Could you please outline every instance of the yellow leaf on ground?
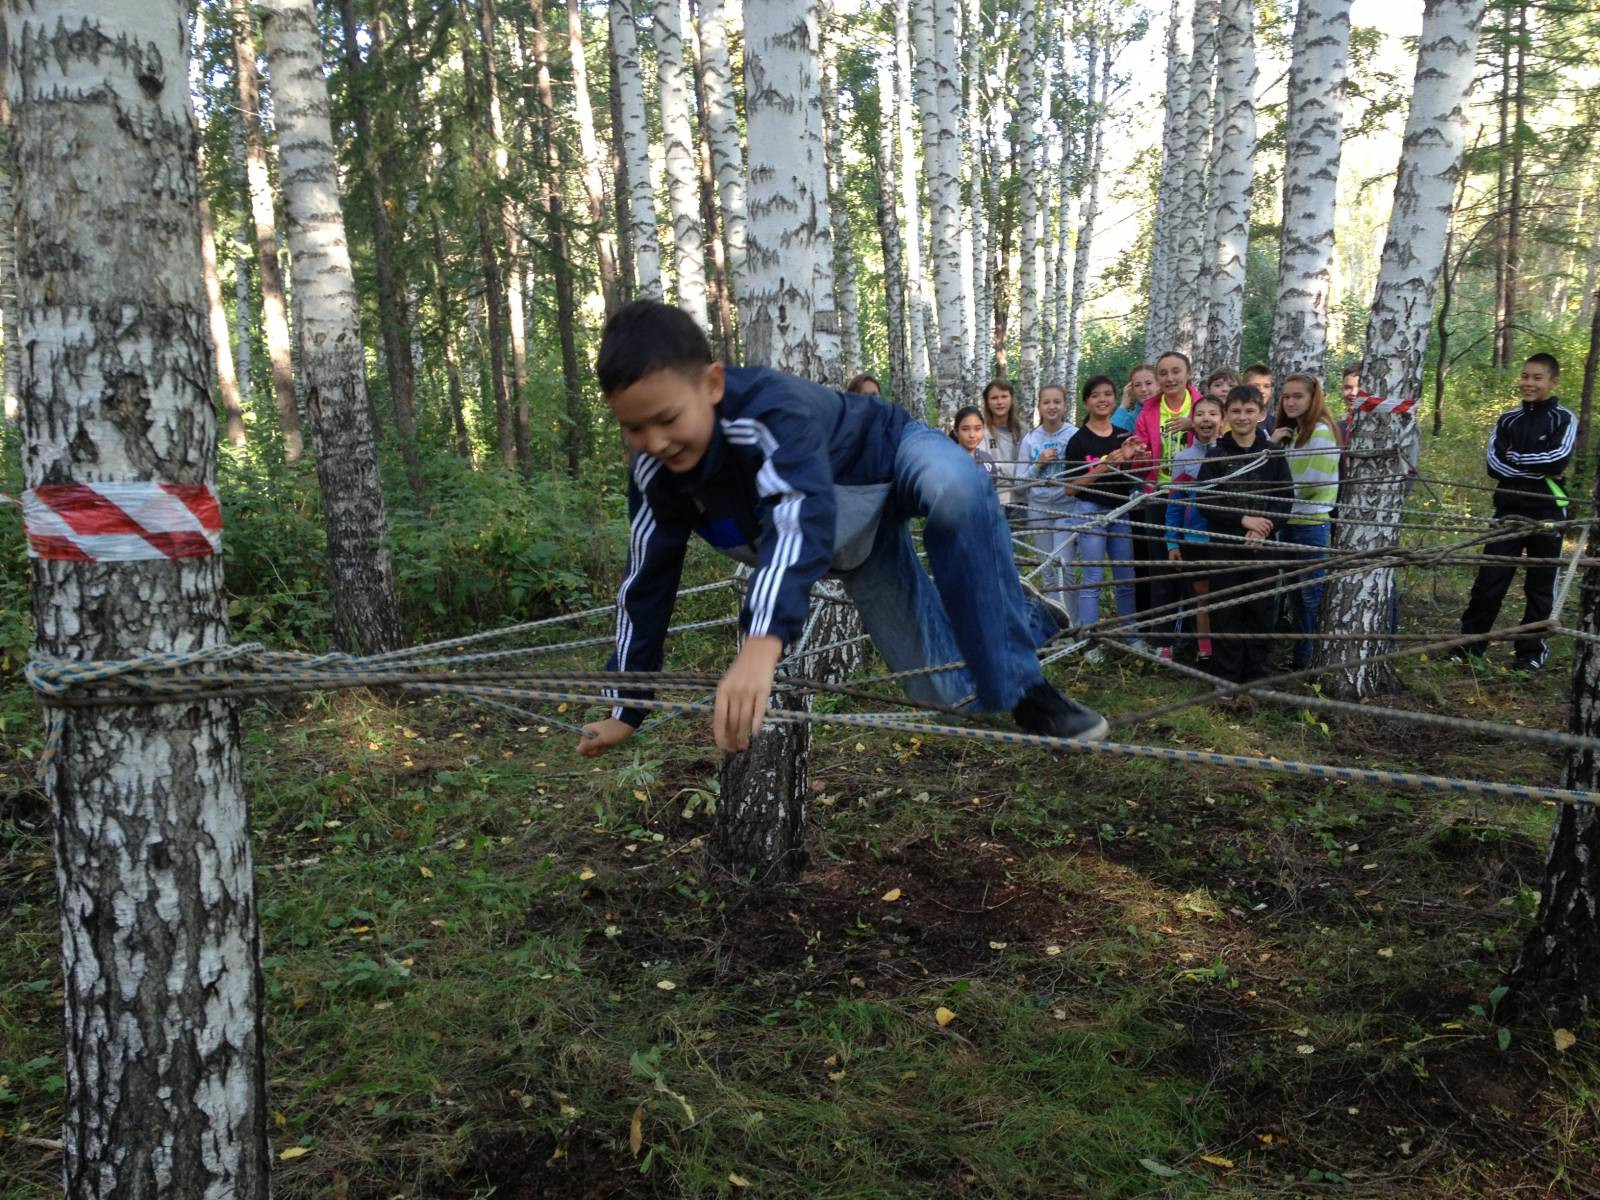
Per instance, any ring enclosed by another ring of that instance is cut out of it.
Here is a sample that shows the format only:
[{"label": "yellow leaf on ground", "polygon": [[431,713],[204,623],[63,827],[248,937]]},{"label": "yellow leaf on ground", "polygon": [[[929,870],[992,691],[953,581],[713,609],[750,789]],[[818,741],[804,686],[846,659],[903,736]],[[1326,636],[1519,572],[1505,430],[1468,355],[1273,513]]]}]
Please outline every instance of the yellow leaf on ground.
[{"label": "yellow leaf on ground", "polygon": [[280,1160],[286,1161],[296,1159],[306,1155],[311,1152],[309,1148],[304,1146],[292,1146],[282,1151],[279,1156]]},{"label": "yellow leaf on ground", "polygon": [[731,1171],[728,1176],[728,1182],[734,1186],[740,1188],[747,1188],[751,1186],[750,1181],[738,1174]]},{"label": "yellow leaf on ground", "polygon": [[956,1017],[956,1013],[947,1007],[943,1006],[939,1006],[936,1010],[935,1015],[936,1022],[942,1027],[946,1026],[952,1022]]},{"label": "yellow leaf on ground", "polygon": [[631,1119],[629,1138],[630,1152],[637,1158],[642,1147],[642,1123],[643,1107],[641,1105],[636,1107]]},{"label": "yellow leaf on ground", "polygon": [[882,895],[881,899],[885,902],[894,902],[901,898],[901,889],[897,888],[893,888]]},{"label": "yellow leaf on ground", "polygon": [[432,869],[424,865],[419,867],[419,873],[425,878],[434,878],[434,873]]},{"label": "yellow leaf on ground", "polygon": [[662,979],[657,981],[656,985],[659,990],[670,991],[675,989],[677,985],[674,981],[667,979]]},{"label": "yellow leaf on ground", "polygon": [[592,869],[584,868],[579,874],[580,881],[587,881],[595,878],[595,873]]},{"label": "yellow leaf on ground", "polygon": [[1202,1155],[1200,1160],[1216,1167],[1229,1169],[1233,1168],[1235,1164],[1231,1159],[1218,1155]]},{"label": "yellow leaf on ground", "polygon": [[1577,1043],[1576,1035],[1570,1030],[1563,1028],[1559,1028],[1554,1031],[1553,1038],[1556,1051],[1563,1053]]}]

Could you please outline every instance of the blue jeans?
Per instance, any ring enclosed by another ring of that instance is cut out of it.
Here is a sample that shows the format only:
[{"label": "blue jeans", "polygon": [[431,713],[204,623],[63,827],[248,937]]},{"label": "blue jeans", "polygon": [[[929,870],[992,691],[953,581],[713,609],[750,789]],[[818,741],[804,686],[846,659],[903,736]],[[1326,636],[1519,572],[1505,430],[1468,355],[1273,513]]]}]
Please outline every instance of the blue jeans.
[{"label": "blue jeans", "polygon": [[1046,559],[1039,572],[1038,585],[1051,599],[1065,606],[1071,604],[1067,593],[1072,581],[1074,560],[1077,554],[1077,543],[1072,537],[1073,523],[1069,514],[1075,503],[1069,496],[1041,503],[1029,502],[1029,538],[1032,548]]},{"label": "blue jeans", "polygon": [[[1013,555],[1011,537],[990,477],[946,435],[919,423],[904,430],[894,460],[892,487],[870,554],[858,568],[837,574],[861,615],[863,626],[892,672],[964,660],[966,667],[905,680],[905,690],[915,699],[949,705],[976,692],[976,708],[989,712],[1010,712],[1030,687],[1044,680],[1035,650],[1057,631],[1049,613],[1023,591]],[[923,542],[934,575],[930,580],[916,554],[908,521],[924,516]]]},{"label": "blue jeans", "polygon": [[[1303,586],[1289,594],[1295,605],[1296,615],[1294,627],[1297,633],[1316,633],[1325,587],[1325,570],[1319,566],[1311,571],[1303,571],[1294,577],[1303,582]],[[1282,528],[1282,540],[1287,544],[1321,552],[1315,553],[1286,554],[1286,569],[1294,570],[1307,563],[1325,558],[1330,536],[1331,522],[1321,521],[1313,524],[1285,524]],[[1313,652],[1313,642],[1297,638],[1293,648],[1293,663],[1297,669],[1310,665]]]},{"label": "blue jeans", "polygon": [[1112,521],[1089,522],[1110,510],[1106,507],[1088,500],[1076,500],[1073,511],[1078,525],[1078,559],[1081,565],[1081,582],[1076,595],[1075,614],[1079,625],[1091,625],[1098,620],[1101,585],[1105,579],[1104,561],[1109,558],[1128,564],[1111,567],[1116,609],[1119,618],[1131,618],[1136,608],[1134,577],[1135,569],[1131,564],[1134,554],[1129,524],[1125,515]]}]

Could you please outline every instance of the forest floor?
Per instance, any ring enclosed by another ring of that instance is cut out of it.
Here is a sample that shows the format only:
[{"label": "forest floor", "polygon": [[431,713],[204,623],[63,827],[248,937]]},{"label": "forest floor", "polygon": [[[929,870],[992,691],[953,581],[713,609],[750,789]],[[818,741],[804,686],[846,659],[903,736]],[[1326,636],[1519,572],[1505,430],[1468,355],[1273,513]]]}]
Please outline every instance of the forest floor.
[{"label": "forest floor", "polygon": [[[1600,1193],[1600,1049],[1588,1027],[1570,1047],[1534,1005],[1503,1024],[1493,998],[1533,914],[1551,808],[1151,762],[1056,756],[1028,749],[819,728],[813,749],[808,868],[798,885],[758,891],[713,872],[705,852],[719,760],[702,725],[673,722],[599,767],[573,756],[571,735],[444,704],[340,693],[253,707],[244,722],[263,923],[275,1192],[281,1198],[919,1197],[1592,1196]],[[0,1195],[33,1200],[59,1191],[60,998],[47,814],[19,759],[0,783]],[[1138,728],[1132,741],[1558,784],[1559,756],[1550,749],[1371,719],[1327,719],[1251,704],[1190,707]],[[1569,646],[1536,678],[1416,660],[1405,665],[1403,706],[1564,728]],[[1060,680],[1110,713],[1135,711],[1193,688],[1158,668],[1112,664],[1063,670]],[[1408,580],[1407,625],[1434,630],[1452,625],[1463,578],[1436,595]],[[26,720],[6,735],[26,752]]]}]

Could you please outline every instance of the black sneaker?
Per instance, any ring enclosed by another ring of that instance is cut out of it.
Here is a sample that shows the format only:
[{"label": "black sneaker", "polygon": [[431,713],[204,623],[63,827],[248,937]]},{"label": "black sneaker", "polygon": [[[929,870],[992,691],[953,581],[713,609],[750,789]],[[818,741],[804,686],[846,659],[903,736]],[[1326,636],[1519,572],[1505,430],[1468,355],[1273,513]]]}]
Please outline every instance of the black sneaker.
[{"label": "black sneaker", "polygon": [[1544,659],[1534,659],[1518,656],[1513,660],[1512,670],[1517,673],[1535,673],[1541,671],[1544,665]]},{"label": "black sneaker", "polygon": [[1048,683],[1040,682],[1030,688],[1011,712],[1015,722],[1024,732],[1055,737],[1100,740],[1108,733],[1108,723],[1100,714],[1064,696]]}]

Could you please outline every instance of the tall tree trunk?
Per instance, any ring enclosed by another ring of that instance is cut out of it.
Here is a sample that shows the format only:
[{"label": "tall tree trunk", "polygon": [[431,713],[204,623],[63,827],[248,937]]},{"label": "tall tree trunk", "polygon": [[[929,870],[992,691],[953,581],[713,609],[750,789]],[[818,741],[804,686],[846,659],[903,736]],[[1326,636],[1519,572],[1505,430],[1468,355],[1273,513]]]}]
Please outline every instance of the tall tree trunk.
[{"label": "tall tree trunk", "polygon": [[575,333],[576,312],[562,191],[563,168],[556,131],[556,120],[543,1],[532,3],[533,52],[539,107],[538,129],[545,169],[541,190],[545,212],[549,267],[554,282],[566,412],[565,442],[568,472],[574,476],[579,473],[588,443],[588,420],[585,412]]},{"label": "tall tree trunk", "polygon": [[878,137],[874,165],[877,184],[877,218],[884,263],[886,338],[891,382],[888,394],[898,403],[920,417],[912,403],[913,391],[909,383],[911,371],[906,322],[906,298],[901,227],[896,204],[896,89],[893,63],[883,56],[876,67],[878,98]]},{"label": "tall tree trunk", "polygon": [[1205,237],[1206,225],[1198,216],[1211,210],[1211,192],[1209,170],[1214,86],[1217,72],[1216,0],[1195,0],[1192,19],[1191,53],[1188,78],[1188,116],[1185,124],[1183,177],[1172,271],[1175,300],[1175,343],[1161,350],[1174,348],[1194,359],[1204,339],[1209,291],[1202,276],[1210,246]]},{"label": "tall tree trunk", "polygon": [[291,341],[279,262],[275,211],[260,112],[260,88],[250,0],[230,0],[247,183],[254,230],[263,314],[262,329],[270,366],[275,405],[287,462],[297,462],[304,454],[303,432],[295,396]]},{"label": "tall tree trunk", "polygon": [[704,88],[704,112],[721,203],[722,226],[734,303],[743,309],[746,271],[747,209],[745,196],[744,163],[733,93],[724,0],[700,0],[698,24],[702,55]]},{"label": "tall tree trunk", "polygon": [[970,402],[971,384],[966,375],[968,333],[965,322],[970,271],[963,271],[961,256],[961,213],[960,160],[961,91],[957,73],[961,48],[958,41],[960,0],[921,0],[918,13],[931,19],[931,92],[925,97],[929,108],[924,113],[924,155],[932,226],[933,264],[940,339],[936,356],[936,395],[940,425],[950,425],[958,408]]},{"label": "tall tree trunk", "polygon": [[[363,63],[358,38],[358,27],[353,0],[338,0],[344,40],[345,67],[349,75],[352,117],[366,180],[371,219],[379,317],[387,382],[407,480],[420,508],[429,510],[418,447],[414,383],[410,354],[411,331],[404,290],[396,269],[383,160],[373,133],[367,93],[378,76],[369,63]],[[383,23],[380,17],[369,26],[370,52],[375,60],[383,51]]]},{"label": "tall tree trunk", "polygon": [[1505,346],[1507,291],[1509,280],[1508,264],[1510,204],[1507,184],[1508,180],[1512,133],[1510,118],[1512,85],[1511,14],[1514,0],[1503,0],[1499,33],[1500,87],[1496,102],[1498,118],[1498,150],[1496,187],[1495,308],[1491,345],[1491,365],[1498,368],[1507,365],[1508,357]]},{"label": "tall tree trunk", "polygon": [[[1020,152],[1019,191],[1020,250],[1018,335],[1019,339],[1018,389],[1014,404],[1025,429],[1031,427],[1039,380],[1040,340],[1039,319],[1039,191],[1041,136],[1040,114],[1042,61],[1048,57],[1039,53],[1038,25],[1048,26],[1048,0],[1021,0],[1019,7],[1019,39],[1017,125]],[[1045,20],[1039,20],[1041,6]]]},{"label": "tall tree trunk", "polygon": [[735,352],[732,306],[732,288],[724,237],[720,236],[717,209],[717,190],[710,137],[705,83],[704,58],[697,26],[691,18],[685,27],[693,44],[692,66],[695,100],[698,186],[699,208],[705,243],[710,253],[709,304],[723,358],[733,361]]},{"label": "tall tree trunk", "polygon": [[689,85],[685,67],[683,36],[683,0],[653,0],[655,46],[668,195],[672,217],[677,304],[703,328],[709,326],[703,241],[699,218],[693,130],[689,110]]},{"label": "tall tree trunk", "polygon": [[506,192],[509,173],[509,152],[502,110],[496,49],[496,15],[493,0],[476,0],[476,8],[482,88],[483,112],[493,160],[497,223],[503,257],[497,264],[505,285],[501,293],[504,302],[505,328],[511,355],[513,430],[516,465],[525,476],[532,473],[532,464],[525,311],[522,293],[515,283],[521,269],[521,242],[515,210]]},{"label": "tall tree trunk", "polygon": [[638,290],[638,274],[635,267],[631,230],[632,195],[624,146],[621,86],[619,82],[620,72],[616,39],[612,35],[611,6],[608,2],[607,41],[607,89],[610,120],[610,136],[607,143],[611,169],[613,209],[617,236],[619,279],[619,302],[624,302]]},{"label": "tall tree trunk", "polygon": [[908,373],[902,394],[906,405],[920,420],[926,415],[928,375],[927,308],[923,264],[918,162],[914,129],[913,86],[908,0],[894,0],[896,83],[895,115],[899,156],[897,176],[900,188],[899,218],[906,269],[905,287],[908,331]]},{"label": "tall tree trunk", "polygon": [[[1363,358],[1363,387],[1374,396],[1412,398],[1419,396],[1428,333],[1463,146],[1461,107],[1472,77],[1477,39],[1485,8],[1485,0],[1426,0],[1412,97],[1398,170],[1394,202],[1373,299]],[[1371,412],[1354,422],[1341,513],[1335,534],[1335,553],[1369,553],[1396,546],[1406,471],[1403,443],[1415,420],[1414,414]],[[1393,663],[1370,661],[1387,650],[1390,598],[1394,583],[1393,568],[1378,567],[1330,579],[1325,605],[1342,631],[1366,636],[1319,644],[1317,662],[1335,668],[1324,677],[1332,695],[1364,700],[1394,686]]]},{"label": "tall tree trunk", "polygon": [[1334,211],[1337,198],[1347,52],[1349,41],[1351,0],[1302,0],[1297,11],[1288,95],[1283,229],[1269,363],[1277,380],[1296,370],[1321,378],[1326,351],[1330,292],[1334,252]]},{"label": "tall tree trunk", "polygon": [[[63,966],[63,1194],[72,1199],[179,1195],[200,1200],[267,1200],[268,1145],[258,921],[235,707],[214,698],[155,705],[72,707],[50,711],[54,746],[42,784],[52,813]],[[203,487],[214,504],[216,418],[209,393],[194,131],[185,68],[190,53],[183,6],[171,0],[138,4],[63,4],[10,10],[7,23],[18,261],[16,341],[38,351],[20,357],[22,464],[25,487],[119,484]],[[214,553],[139,561],[88,561],[54,548],[30,519],[35,654],[78,662],[134,659],[160,650],[183,654],[217,650],[229,642],[222,558]]]},{"label": "tall tree trunk", "polygon": [[1206,362],[1210,366],[1239,364],[1243,332],[1244,289],[1250,229],[1250,201],[1253,182],[1256,133],[1254,94],[1258,73],[1254,56],[1254,0],[1223,0],[1219,9],[1217,91],[1214,142],[1214,195],[1210,209],[1217,221],[1210,265],[1210,297],[1206,341]]},{"label": "tall tree trunk", "polygon": [[[9,105],[0,92],[0,334],[4,340],[0,347],[0,359],[3,363],[3,415],[6,425],[15,425],[20,418],[18,325],[16,271],[17,264],[14,227],[15,201],[10,143],[11,116]],[[9,68],[0,62],[0,76]]]},{"label": "tall tree trunk", "polygon": [[636,24],[632,0],[609,0],[608,10],[614,58],[614,77],[618,84],[622,120],[621,133],[630,199],[630,237],[638,280],[639,295],[644,298],[664,299],[660,246],[655,205]]},{"label": "tall tree trunk", "polygon": [[825,45],[833,35],[830,29],[832,0],[816,0],[816,11],[819,37],[815,67],[818,83],[814,93],[801,99],[806,118],[807,158],[812,173],[810,195],[815,241],[812,250],[813,276],[813,336],[815,351],[813,380],[837,387],[844,383],[840,330],[834,282],[834,260],[831,217],[826,210],[829,197],[825,131],[823,123],[820,78]]},{"label": "tall tree trunk", "polygon": [[[250,282],[251,250],[245,239],[241,237],[233,242],[234,283],[236,310],[236,332],[235,351],[236,371],[243,406],[249,407],[254,399],[253,372],[254,303]],[[241,179],[247,178],[244,142],[241,124],[236,113],[231,122],[233,164],[236,176]]]},{"label": "tall tree trunk", "polygon": [[1517,3],[1515,7],[1512,131],[1508,220],[1505,259],[1505,281],[1501,357],[1501,366],[1513,366],[1516,328],[1520,304],[1519,291],[1521,287],[1521,234],[1523,210],[1524,146],[1526,126],[1526,48],[1528,40],[1527,3]]},{"label": "tall tree trunk", "polygon": [[[1590,447],[1592,432],[1592,410],[1597,377],[1600,373],[1600,293],[1591,293],[1589,297],[1590,305],[1590,333],[1580,399],[1579,422],[1574,460],[1586,468],[1591,468]],[[1596,479],[1600,482],[1600,471]]]},{"label": "tall tree trunk", "polygon": [[830,216],[834,275],[839,322],[842,362],[841,371],[842,381],[861,369],[863,360],[860,335],[860,319],[854,250],[844,177],[842,120],[834,100],[839,91],[836,42],[828,40],[823,47],[821,94],[822,98],[827,169],[824,196]]},{"label": "tall tree trunk", "polygon": [[[1110,94],[1112,52],[1109,38],[1101,50],[1098,97],[1094,98],[1086,136],[1092,143],[1092,155],[1087,164],[1088,190],[1075,257],[1071,306],[1068,318],[1064,371],[1066,392],[1069,398],[1077,396],[1082,342],[1083,314],[1087,299],[1090,257],[1099,205],[1102,163]],[[1091,70],[1090,81],[1092,90],[1096,77]]]},{"label": "tall tree trunk", "polygon": [[964,214],[970,221],[971,255],[967,293],[971,301],[971,313],[964,311],[963,319],[968,327],[972,342],[968,374],[976,389],[992,372],[992,305],[988,298],[993,279],[989,267],[990,210],[986,189],[986,135],[984,97],[984,53],[986,41],[982,25],[982,0],[968,0],[966,81],[967,89],[963,155],[968,164],[968,181]]},{"label": "tall tree trunk", "polygon": [[329,579],[336,638],[343,647],[365,654],[399,647],[402,635],[387,541],[387,518],[366,386],[364,349],[357,321],[358,303],[343,220],[317,16],[311,0],[268,0],[262,5],[264,41],[273,84],[274,112],[280,142],[286,230],[291,249],[292,278],[299,307],[300,363],[313,430],[329,551]]},{"label": "tall tree trunk", "polygon": [[1184,0],[1171,0],[1168,18],[1166,88],[1163,109],[1162,161],[1153,227],[1144,358],[1150,363],[1175,344],[1177,327],[1176,308],[1179,286],[1175,278],[1176,241],[1182,220],[1180,207],[1182,183],[1185,167],[1184,144],[1189,108],[1190,67],[1192,27],[1186,19]]},{"label": "tall tree trunk", "polygon": [[[1010,289],[1010,267],[1016,229],[1016,207],[1002,200],[1000,172],[997,164],[992,168],[990,188],[999,231],[995,248],[995,262],[991,277],[993,281],[994,342],[995,376],[1010,378],[1008,351]],[[997,88],[992,105],[991,115],[998,128],[991,130],[991,141],[994,146],[1008,145],[1007,176],[1015,179],[1018,151],[1015,143],[1005,136],[1005,108],[998,98],[1001,93]]]},{"label": "tall tree trunk", "polygon": [[580,0],[566,0],[567,31],[575,114],[583,166],[582,177],[589,208],[588,215],[593,234],[605,311],[608,316],[622,303],[617,258],[617,237],[608,224],[601,164],[601,152],[597,135],[590,92]]},{"label": "tall tree trunk", "polygon": [[445,269],[447,260],[437,210],[429,212],[435,306],[438,314],[440,338],[446,369],[447,396],[450,407],[456,452],[470,464],[474,463],[474,453],[466,420],[459,349],[455,337],[455,310]]}]

